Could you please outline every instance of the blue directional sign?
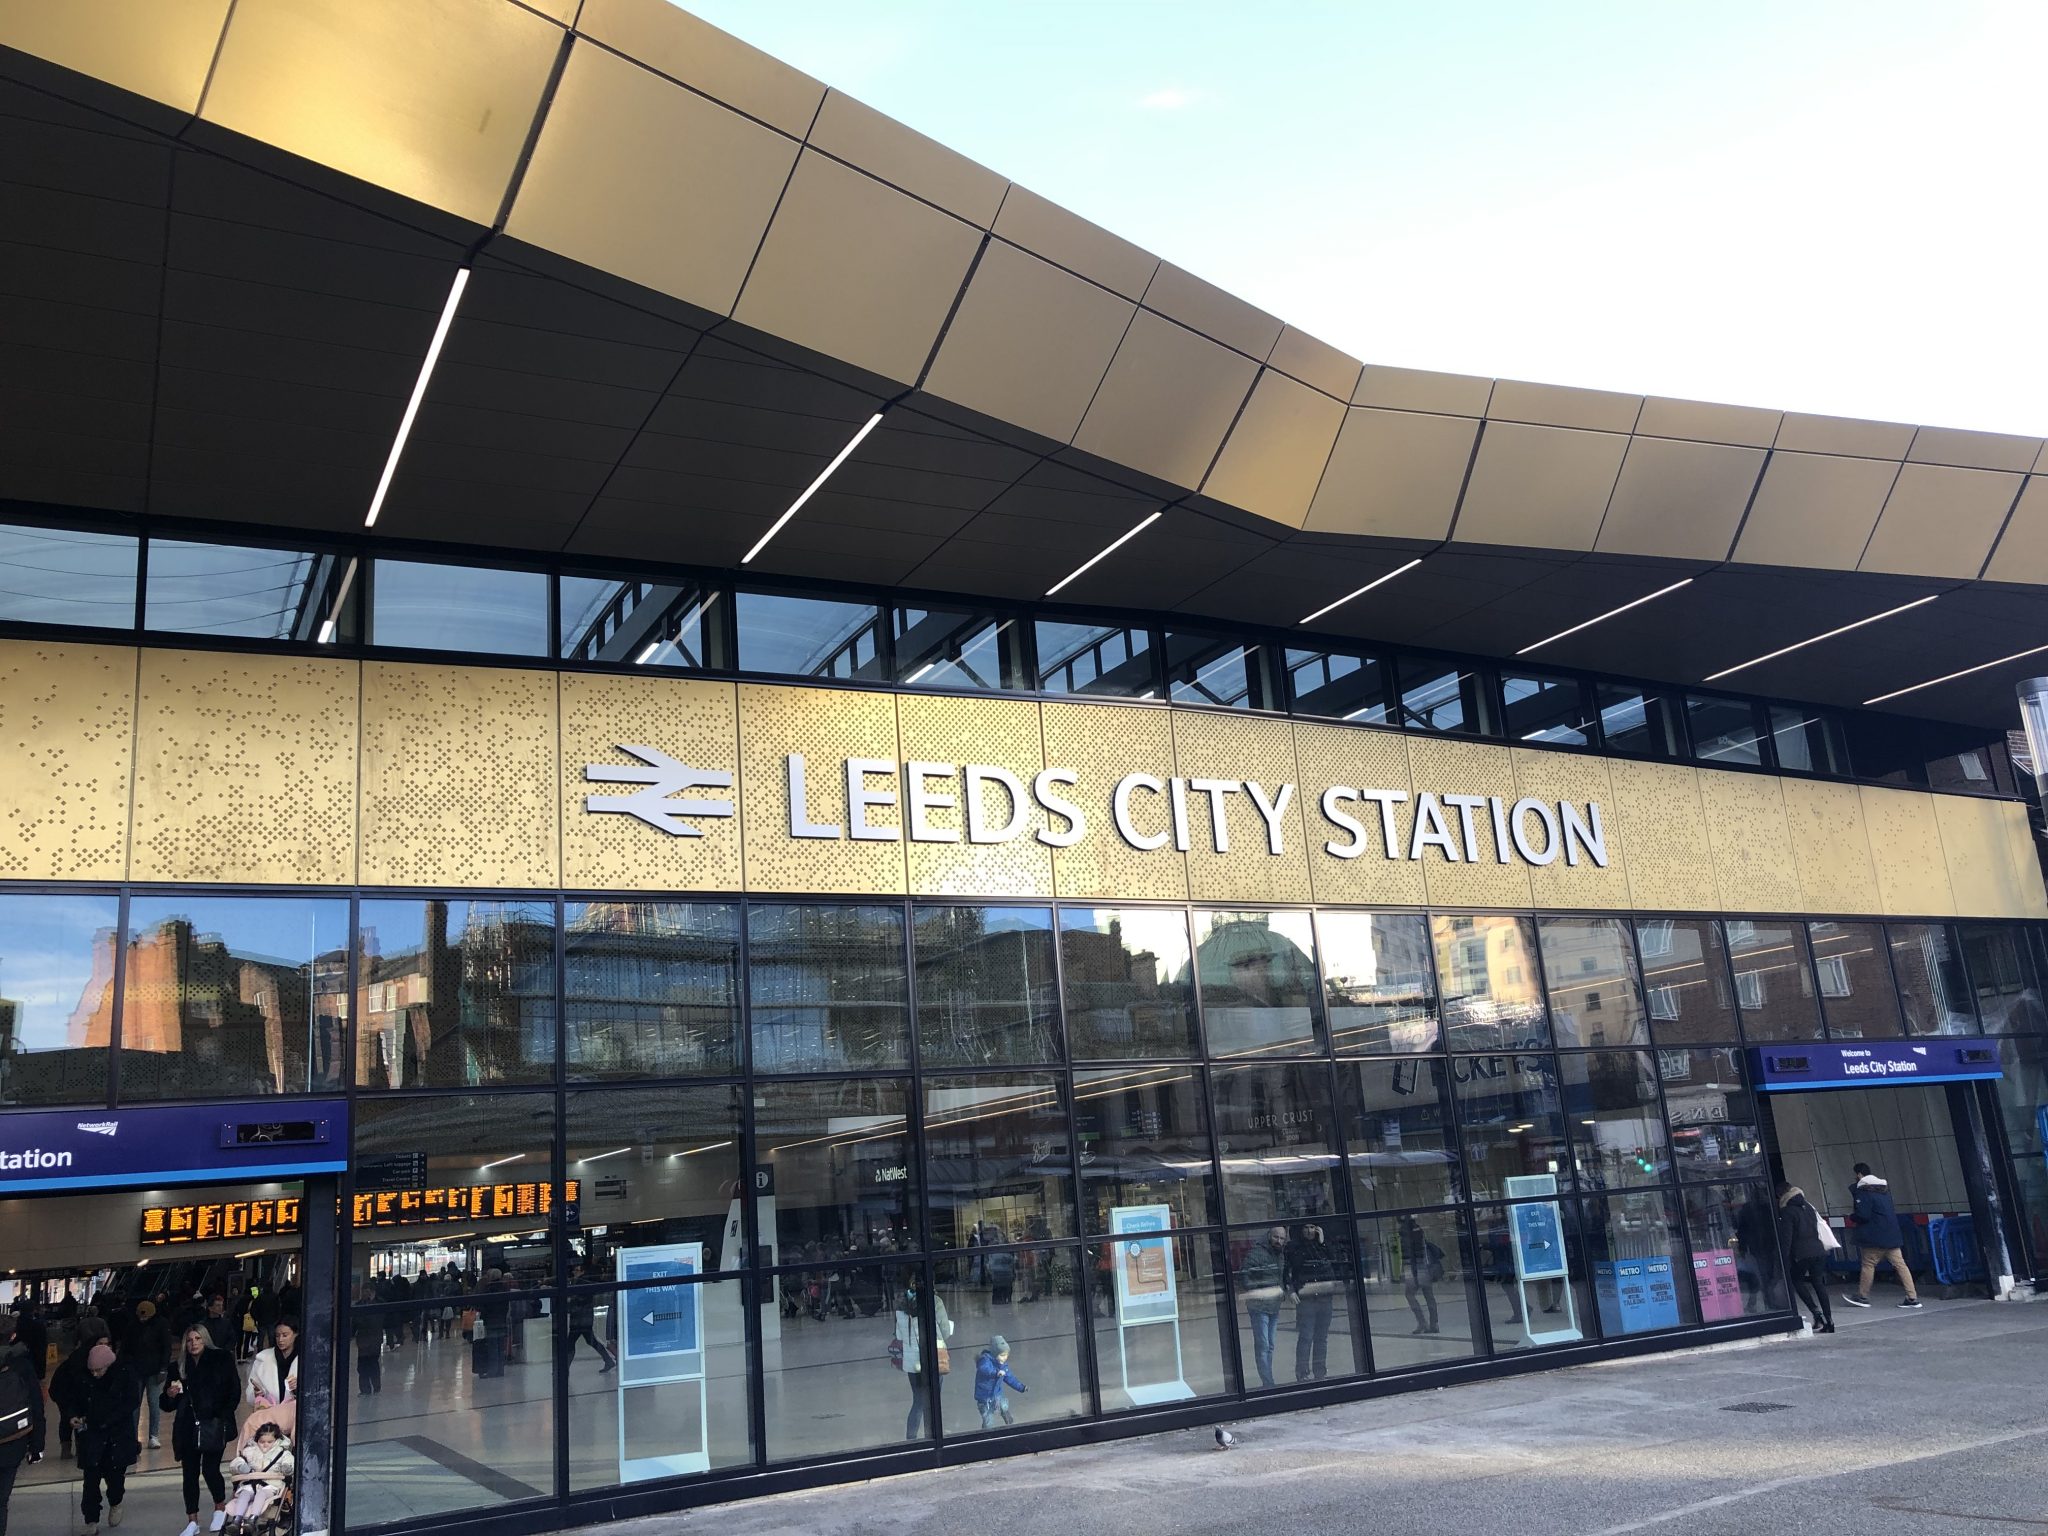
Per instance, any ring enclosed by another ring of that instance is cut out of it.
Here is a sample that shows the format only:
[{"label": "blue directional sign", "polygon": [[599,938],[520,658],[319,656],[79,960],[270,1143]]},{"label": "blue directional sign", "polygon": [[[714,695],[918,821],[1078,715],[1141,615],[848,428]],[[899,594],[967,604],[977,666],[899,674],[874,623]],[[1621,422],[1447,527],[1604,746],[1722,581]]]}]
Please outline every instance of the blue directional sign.
[{"label": "blue directional sign", "polygon": [[1761,1046],[1752,1049],[1755,1087],[1768,1092],[1847,1088],[1861,1086],[1998,1079],[2003,1075],[1998,1041],[1979,1037],[1930,1036],[1909,1039],[1815,1042]]},{"label": "blue directional sign", "polygon": [[[625,1250],[620,1253],[620,1279],[624,1284],[644,1283],[617,1293],[622,1313],[621,1354],[629,1362],[696,1353],[702,1348],[701,1288],[685,1282],[703,1272],[701,1243],[661,1245]],[[665,1281],[671,1283],[643,1284],[650,1281]]]}]

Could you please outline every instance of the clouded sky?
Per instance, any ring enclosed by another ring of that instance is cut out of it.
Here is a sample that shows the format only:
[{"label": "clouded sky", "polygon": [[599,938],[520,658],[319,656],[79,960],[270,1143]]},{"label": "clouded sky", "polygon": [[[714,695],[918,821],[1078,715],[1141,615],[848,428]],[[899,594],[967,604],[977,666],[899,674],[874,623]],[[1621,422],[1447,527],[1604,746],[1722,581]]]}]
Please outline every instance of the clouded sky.
[{"label": "clouded sky", "polygon": [[2048,3],[1878,0],[1396,3],[1392,0],[953,0],[696,0],[687,8],[1074,210],[1369,361],[1945,425],[2048,435],[2048,185],[2041,154],[2048,141]]}]

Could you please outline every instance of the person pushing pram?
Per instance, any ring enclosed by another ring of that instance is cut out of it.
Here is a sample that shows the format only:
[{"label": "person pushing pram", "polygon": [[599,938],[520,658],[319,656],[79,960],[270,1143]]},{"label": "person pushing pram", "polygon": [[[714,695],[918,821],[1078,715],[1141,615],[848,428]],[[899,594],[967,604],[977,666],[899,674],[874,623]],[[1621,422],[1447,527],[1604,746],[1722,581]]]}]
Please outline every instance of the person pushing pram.
[{"label": "person pushing pram", "polygon": [[236,1489],[225,1508],[228,1528],[238,1532],[261,1531],[280,1514],[295,1466],[290,1438],[275,1421],[264,1421],[245,1433],[240,1452],[229,1465],[227,1472]]}]

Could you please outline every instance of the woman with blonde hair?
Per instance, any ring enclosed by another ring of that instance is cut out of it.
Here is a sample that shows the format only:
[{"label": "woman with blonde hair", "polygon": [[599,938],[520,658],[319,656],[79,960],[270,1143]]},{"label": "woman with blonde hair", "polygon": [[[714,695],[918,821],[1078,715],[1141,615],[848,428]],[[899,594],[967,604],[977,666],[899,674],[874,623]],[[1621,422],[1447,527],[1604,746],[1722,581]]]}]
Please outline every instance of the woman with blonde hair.
[{"label": "woman with blonde hair", "polygon": [[225,1526],[227,1490],[220,1462],[235,1434],[234,1416],[241,1393],[241,1382],[235,1363],[227,1351],[216,1346],[208,1329],[199,1323],[186,1328],[160,1401],[163,1410],[173,1412],[172,1447],[181,1468],[188,1523],[180,1536],[198,1536],[199,1487],[202,1475],[215,1504],[209,1531],[218,1532]]}]

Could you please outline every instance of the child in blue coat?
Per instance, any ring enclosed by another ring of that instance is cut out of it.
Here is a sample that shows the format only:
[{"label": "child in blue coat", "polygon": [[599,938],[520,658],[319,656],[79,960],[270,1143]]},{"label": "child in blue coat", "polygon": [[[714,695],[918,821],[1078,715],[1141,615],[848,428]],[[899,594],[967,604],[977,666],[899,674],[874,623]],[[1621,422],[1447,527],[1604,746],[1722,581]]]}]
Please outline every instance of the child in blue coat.
[{"label": "child in blue coat", "polygon": [[1007,1363],[1011,1347],[1005,1337],[998,1335],[992,1337],[977,1359],[974,1392],[983,1430],[993,1428],[998,1414],[1005,1425],[1015,1423],[1004,1393],[1005,1386],[1021,1393],[1029,1389],[1010,1372]]}]

